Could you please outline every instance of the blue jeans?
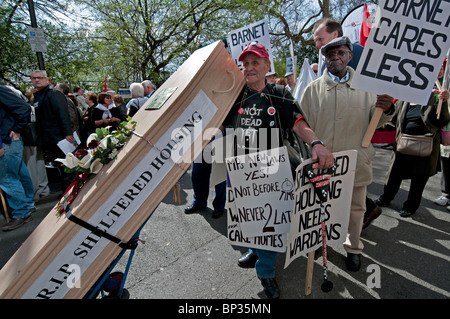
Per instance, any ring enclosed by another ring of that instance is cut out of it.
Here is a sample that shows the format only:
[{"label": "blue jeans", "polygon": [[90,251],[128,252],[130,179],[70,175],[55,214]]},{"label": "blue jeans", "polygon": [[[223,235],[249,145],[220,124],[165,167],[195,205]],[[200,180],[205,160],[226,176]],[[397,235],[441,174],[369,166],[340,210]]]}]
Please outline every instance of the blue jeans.
[{"label": "blue jeans", "polygon": [[255,265],[255,268],[258,278],[262,279],[275,278],[275,265],[277,254],[277,252],[259,249],[249,249],[252,253],[258,256],[258,260]]},{"label": "blue jeans", "polygon": [[33,186],[28,170],[22,158],[23,152],[23,145],[22,140],[14,140],[9,144],[3,144],[4,152],[5,150],[4,156],[0,157],[0,186],[5,193],[8,204],[11,209],[11,214],[13,218],[24,218],[30,216],[30,208],[34,206],[33,197],[34,193]]},{"label": "blue jeans", "polygon": [[[209,193],[210,183],[210,177],[212,168],[212,164],[206,162],[202,159],[202,163],[197,163],[195,160],[192,166],[192,172],[191,179],[194,193],[194,197],[193,206],[202,208],[207,206],[207,201]],[[220,183],[215,186],[215,196],[213,202],[213,206],[214,210],[222,210],[225,208],[226,196],[226,180],[225,182]]]}]

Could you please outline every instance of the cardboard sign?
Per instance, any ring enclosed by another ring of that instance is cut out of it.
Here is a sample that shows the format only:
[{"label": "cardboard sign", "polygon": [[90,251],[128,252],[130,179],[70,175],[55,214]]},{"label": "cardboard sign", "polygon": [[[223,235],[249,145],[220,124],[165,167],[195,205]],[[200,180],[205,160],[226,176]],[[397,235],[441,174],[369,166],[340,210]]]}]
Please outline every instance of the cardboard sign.
[{"label": "cardboard sign", "polygon": [[229,47],[230,53],[238,66],[242,71],[242,63],[238,59],[244,48],[249,44],[253,42],[259,43],[265,46],[269,54],[269,59],[271,63],[271,67],[269,73],[274,71],[274,65],[269,32],[267,19],[261,20],[241,28],[229,32],[227,40]]},{"label": "cardboard sign", "polygon": [[377,11],[375,20],[352,82],[352,88],[363,90],[378,94],[389,94],[395,98],[413,103],[424,105],[428,102],[429,94],[423,92],[431,92],[446,53],[450,46],[450,2],[437,0],[419,2],[411,0],[381,0]]},{"label": "cardboard sign", "polygon": [[294,184],[291,171],[289,159],[286,147],[280,148],[238,156],[226,158],[227,170],[238,215],[238,221],[242,232],[245,237],[250,237],[261,236],[269,234],[281,234],[289,232],[290,218],[293,206]]},{"label": "cardboard sign", "polygon": [[228,182],[227,187],[227,197],[226,208],[228,213],[227,216],[227,235],[229,242],[231,245],[268,250],[282,253],[286,251],[287,234],[269,234],[261,236],[251,237],[245,237],[242,232],[239,223],[239,218],[238,213],[234,199],[234,194],[230,184]]},{"label": "cardboard sign", "polygon": [[[311,163],[311,158],[299,165],[296,171],[294,210],[291,219],[291,223],[288,238],[287,249],[285,263],[285,268],[295,259],[319,248],[322,246],[321,219],[321,209],[320,202],[308,178],[304,176],[303,169],[306,165]],[[337,165],[337,169],[334,175],[330,180],[330,186],[328,200],[323,204],[325,208],[326,241],[328,246],[331,246],[343,243],[346,238],[348,227],[357,156],[357,150],[351,150],[333,153]]]}]

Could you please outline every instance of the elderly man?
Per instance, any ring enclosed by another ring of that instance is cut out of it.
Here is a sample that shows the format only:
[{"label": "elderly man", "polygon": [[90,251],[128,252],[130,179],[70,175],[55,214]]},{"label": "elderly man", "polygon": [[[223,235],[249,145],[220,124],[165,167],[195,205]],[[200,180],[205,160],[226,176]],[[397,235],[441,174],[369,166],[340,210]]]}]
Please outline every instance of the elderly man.
[{"label": "elderly man", "polygon": [[380,126],[389,120],[394,111],[392,96],[384,95],[377,96],[374,94],[350,88],[354,70],[347,66],[352,57],[352,43],[348,37],[340,37],[334,39],[321,48],[321,52],[325,57],[326,69],[323,76],[309,84],[304,91],[300,103],[301,108],[311,127],[328,148],[333,152],[356,149],[358,153],[349,224],[348,235],[343,247],[347,252],[346,264],[348,270],[355,271],[360,270],[360,254],[363,248],[360,236],[362,228],[364,213],[366,209],[366,198],[367,186],[372,182],[372,160],[376,152],[371,144],[366,148],[362,147],[362,141],[376,106],[382,108],[384,112],[378,124]]},{"label": "elderly man", "polygon": [[285,78],[287,83],[287,88],[291,93],[295,85],[295,81],[293,72],[288,72],[285,74]]},{"label": "elderly man", "polygon": [[[276,148],[282,146],[281,138],[275,139],[269,135],[282,137],[282,132],[288,129],[293,129],[302,140],[312,146],[312,160],[319,160],[319,168],[330,168],[334,162],[333,156],[322,144],[304,119],[296,105],[292,96],[285,87],[267,83],[264,75],[270,70],[270,62],[268,52],[263,45],[254,42],[244,48],[239,58],[242,62],[245,85],[242,91],[224,122],[224,127],[234,128],[234,151],[240,155],[265,150],[264,145],[268,148]],[[275,280],[275,268],[276,252],[259,249],[252,249],[239,258],[238,265],[244,268],[255,267],[257,275],[260,280],[268,298],[279,298],[280,294],[278,285]]]},{"label": "elderly man", "polygon": [[141,83],[144,88],[144,93],[145,97],[150,98],[153,93],[155,92],[155,88],[153,84],[150,80],[145,80]]},{"label": "elderly man", "polygon": [[[343,36],[343,30],[340,23],[330,18],[324,18],[315,23],[313,28],[314,34],[314,39],[316,48],[320,49],[334,39]],[[366,200],[366,210],[364,218],[363,229],[367,227],[374,219],[378,218],[382,211],[380,207],[376,205],[374,201],[367,197]],[[347,66],[351,67],[356,70],[364,48],[358,43],[352,43],[352,57]],[[319,76],[321,76],[326,66],[323,55],[320,53],[319,62],[320,62],[315,73]]]},{"label": "elderly man", "polygon": [[145,103],[148,99],[149,98],[144,95],[145,93],[144,86],[140,83],[135,82],[130,85],[130,90],[132,98],[127,104],[126,107],[128,110],[128,116],[133,117],[136,113]]}]

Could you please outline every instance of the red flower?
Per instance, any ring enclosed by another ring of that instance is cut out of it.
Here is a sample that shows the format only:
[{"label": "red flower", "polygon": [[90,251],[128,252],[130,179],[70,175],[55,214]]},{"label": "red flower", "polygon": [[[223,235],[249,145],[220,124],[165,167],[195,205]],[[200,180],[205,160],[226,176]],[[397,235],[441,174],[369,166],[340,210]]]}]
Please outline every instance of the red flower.
[{"label": "red flower", "polygon": [[81,157],[86,156],[88,153],[89,152],[85,149],[81,149],[77,150],[74,154],[74,156],[78,158]]},{"label": "red flower", "polygon": [[94,149],[98,147],[97,146],[101,143],[100,142],[94,139],[88,144],[88,148],[90,149]]}]

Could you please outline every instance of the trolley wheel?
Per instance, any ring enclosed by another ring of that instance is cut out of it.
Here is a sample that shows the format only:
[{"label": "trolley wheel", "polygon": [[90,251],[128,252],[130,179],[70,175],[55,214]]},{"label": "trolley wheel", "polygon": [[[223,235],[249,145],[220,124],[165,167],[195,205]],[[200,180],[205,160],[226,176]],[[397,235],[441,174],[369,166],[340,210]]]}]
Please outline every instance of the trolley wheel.
[{"label": "trolley wheel", "polygon": [[130,294],[128,290],[124,288],[122,291],[122,293],[119,297],[117,293],[118,292],[112,293],[110,293],[102,298],[103,299],[128,299],[130,298]]}]

